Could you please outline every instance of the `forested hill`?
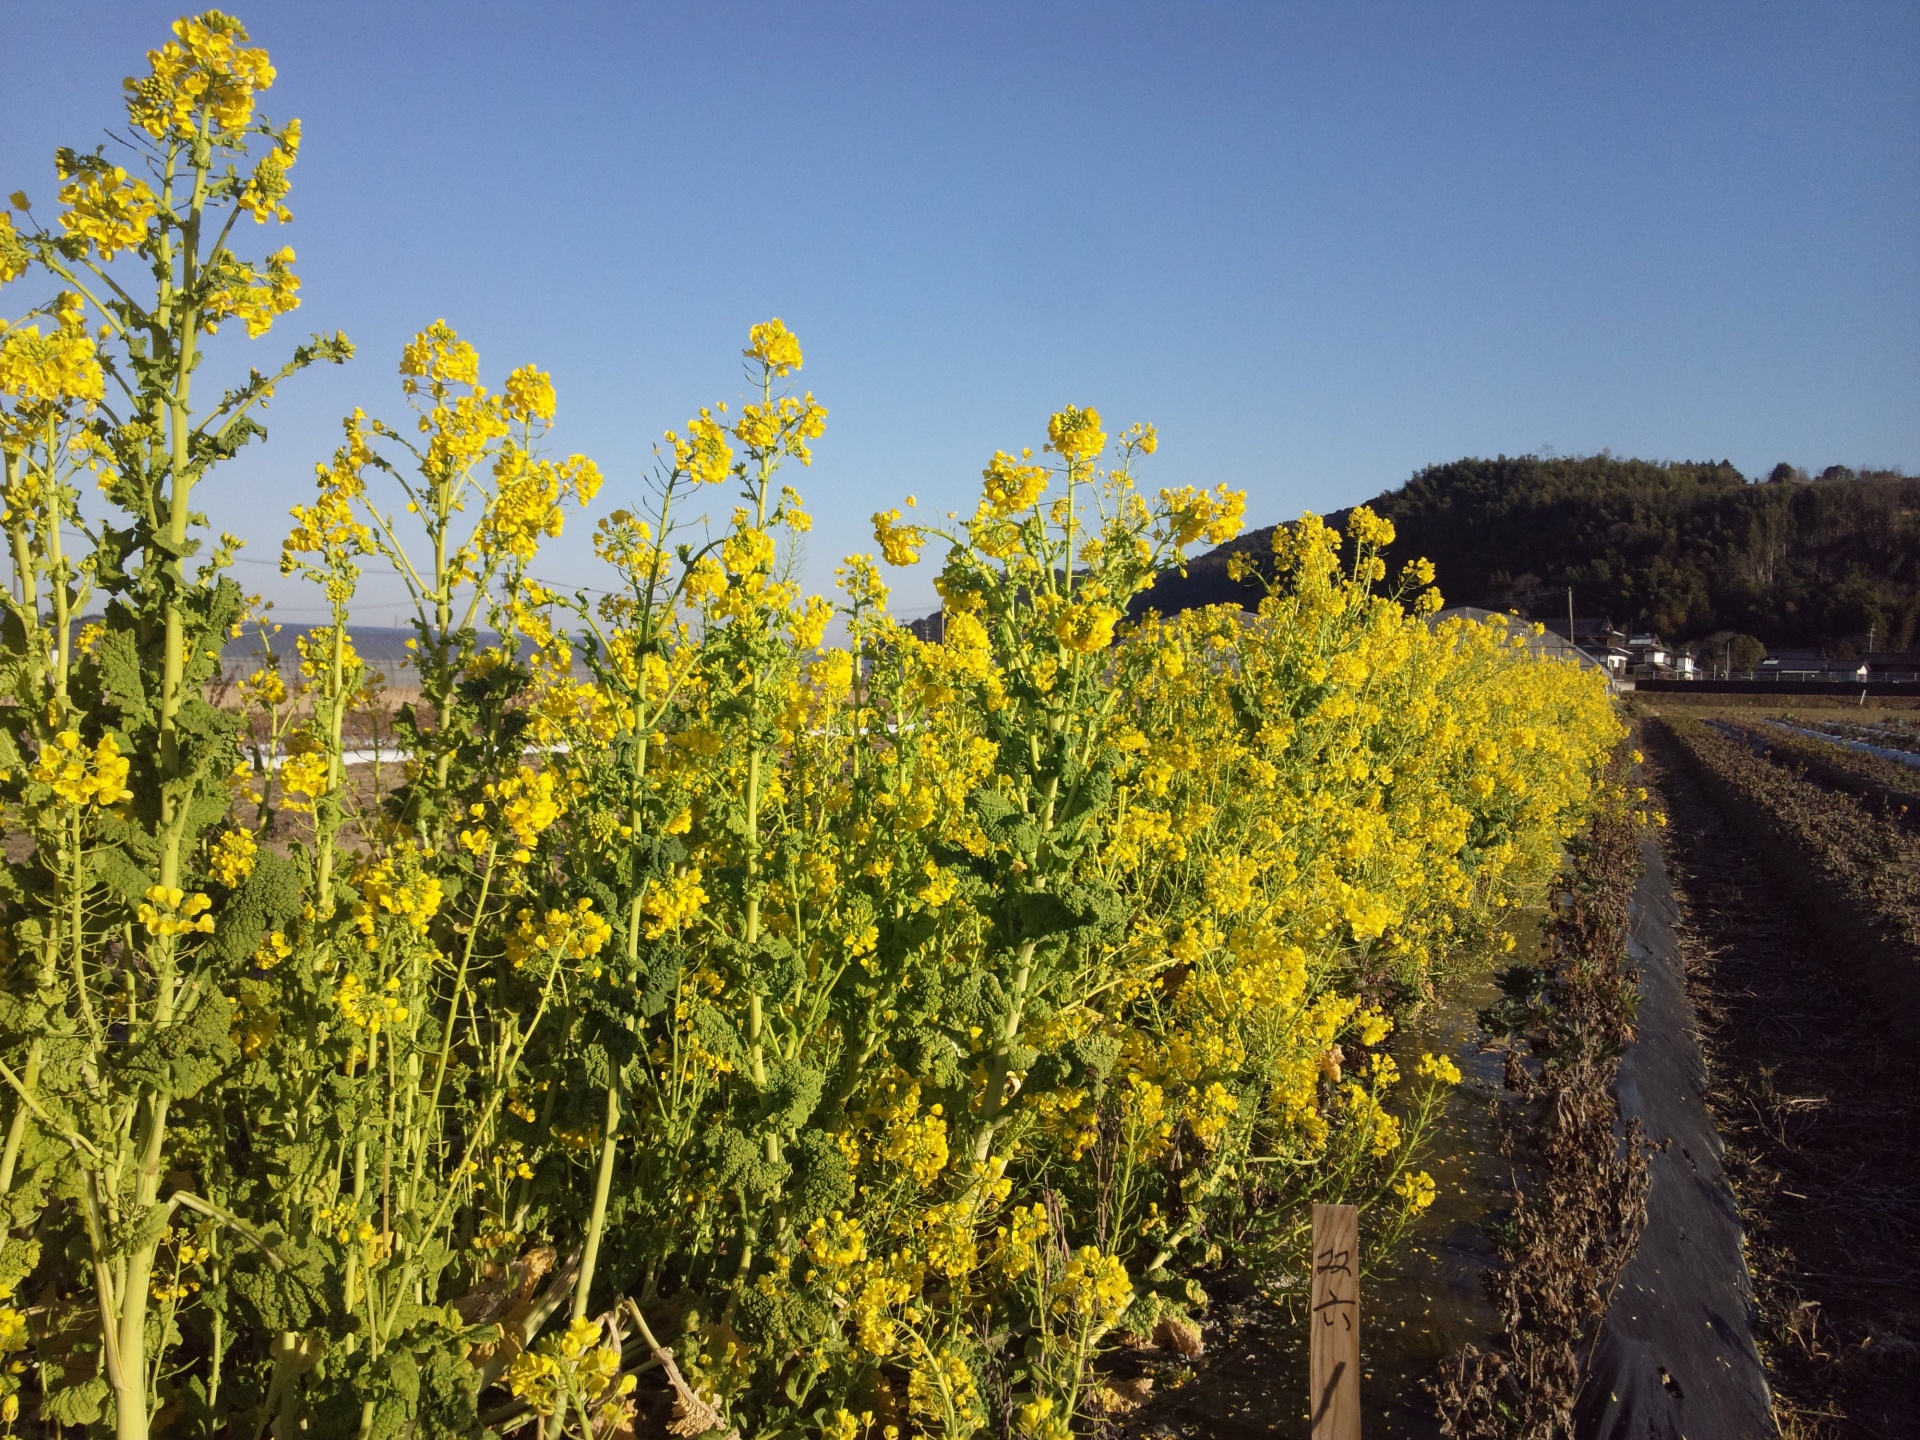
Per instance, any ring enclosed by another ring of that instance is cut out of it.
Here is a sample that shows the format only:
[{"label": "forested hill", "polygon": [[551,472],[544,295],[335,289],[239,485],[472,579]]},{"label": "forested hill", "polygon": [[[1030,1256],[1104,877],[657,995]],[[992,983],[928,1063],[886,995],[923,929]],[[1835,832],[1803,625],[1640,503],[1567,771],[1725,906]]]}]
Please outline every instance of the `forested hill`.
[{"label": "forested hill", "polygon": [[[1602,457],[1465,459],[1421,470],[1403,486],[1368,502],[1397,526],[1391,566],[1420,555],[1433,560],[1446,601],[1516,609],[1540,618],[1565,616],[1568,584],[1578,613],[1681,640],[1727,631],[1749,633],[1774,646],[1863,646],[1871,633],[1881,647],[1908,648],[1920,643],[1920,478],[1832,468],[1815,480],[1782,465],[1765,481],[1750,484],[1730,463],[1658,463]],[[1168,577],[1147,598],[1162,611],[1257,596],[1257,589],[1236,586],[1226,577],[1226,558],[1233,550],[1269,551],[1271,527],[1197,559],[1186,578]]]}]

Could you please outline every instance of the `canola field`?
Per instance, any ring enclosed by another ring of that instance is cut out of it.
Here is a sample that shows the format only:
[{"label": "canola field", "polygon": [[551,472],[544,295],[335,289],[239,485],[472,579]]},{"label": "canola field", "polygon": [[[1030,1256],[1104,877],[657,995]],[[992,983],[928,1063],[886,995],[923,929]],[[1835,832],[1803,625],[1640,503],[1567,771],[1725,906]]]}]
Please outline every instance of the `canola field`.
[{"label": "canola field", "polygon": [[[302,133],[256,108],[275,72],[236,19],[214,11],[175,24],[123,97],[133,149],[61,152],[0,219],[0,391],[8,577],[0,626],[0,1197],[0,1421],[18,1435],[433,1435],[1068,1436],[1116,1406],[1100,1357],[1123,1337],[1185,1333],[1205,1317],[1208,1267],[1285,1263],[1304,1246],[1304,1201],[1355,1202],[1380,1254],[1434,1195],[1418,1147],[1452,1062],[1433,1056],[1402,1074],[1381,1043],[1460,946],[1500,942],[1595,809],[1624,798],[1603,771],[1623,732],[1599,677],[1538,655],[1504,623],[1441,619],[1430,566],[1385,575],[1383,520],[1281,527],[1260,612],[1150,613],[1154,578],[1239,530],[1240,494],[1150,485],[1157,434],[1070,405],[986,465],[972,514],[923,520],[910,502],[874,517],[877,554],[847,557],[834,596],[803,594],[788,561],[809,520],[797,484],[828,428],[797,338],[777,319],[750,328],[746,391],[663,437],[657,474],[614,477],[554,448],[555,389],[531,364],[497,378],[444,321],[425,327],[351,416],[278,551],[334,618],[282,644],[229,570],[242,540],[210,533],[197,510],[277,389],[354,354],[344,335],[280,343],[301,297],[293,250],[263,237],[284,223]],[[396,571],[412,595],[418,694],[393,720],[399,772],[371,787],[346,751],[381,695],[348,630],[362,575]],[[890,618],[883,566],[937,560],[945,639],[927,644]],[[563,595],[531,578],[541,541],[590,524],[609,596]],[[230,694],[218,684],[223,646],[259,632],[281,653]],[[262,356],[246,383],[210,394],[195,372],[215,348]]]}]

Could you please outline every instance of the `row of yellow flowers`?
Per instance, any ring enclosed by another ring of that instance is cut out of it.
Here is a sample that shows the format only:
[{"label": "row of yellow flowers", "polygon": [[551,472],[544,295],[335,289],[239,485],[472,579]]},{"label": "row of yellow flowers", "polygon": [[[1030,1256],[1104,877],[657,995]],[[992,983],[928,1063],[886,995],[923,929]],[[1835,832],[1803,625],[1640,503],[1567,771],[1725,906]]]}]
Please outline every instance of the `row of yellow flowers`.
[{"label": "row of yellow flowers", "polygon": [[[234,19],[183,19],[127,93],[147,175],[63,150],[57,218],[43,225],[25,194],[0,221],[0,281],[48,280],[47,302],[0,332],[0,449],[12,580],[0,634],[0,815],[13,863],[0,873],[0,1097],[4,1110],[0,1419],[10,1426],[111,1425],[116,1434],[467,1435],[537,1423],[547,1436],[621,1433],[656,1394],[676,1435],[1061,1435],[1114,1399],[1097,1378],[1102,1347],[1203,1309],[1200,1267],[1293,1263],[1303,1200],[1338,1196],[1375,1207],[1383,1244],[1434,1196],[1415,1156],[1453,1066],[1426,1056],[1407,1083],[1383,1043],[1461,946],[1498,939],[1592,805],[1617,726],[1598,681],[1538,656],[1504,625],[1440,619],[1430,568],[1385,577],[1386,522],[1357,510],[1342,537],[1311,517],[1277,531],[1260,612],[1151,613],[1154,578],[1240,529],[1242,496],[1138,484],[1159,439],[1148,425],[1110,436],[1091,407],[1054,414],[1041,452],[994,453],[974,513],[922,520],[911,503],[873,517],[886,563],[942,552],[943,639],[925,642],[891,620],[876,560],[849,556],[834,601],[802,593],[791,541],[811,524],[782,467],[809,464],[828,412],[794,384],[802,347],[778,319],[751,329],[745,403],[703,407],[593,532],[613,594],[562,596],[531,577],[539,546],[603,488],[592,461],[547,453],[557,397],[530,365],[487,389],[474,348],[436,322],[401,357],[404,422],[353,414],[281,550],[334,612],[221,708],[209,698],[230,635],[270,634],[225,572],[241,541],[203,536],[192,489],[260,430],[252,415],[294,371],[352,350],[324,336],[210,403],[192,391],[201,349],[229,317],[258,337],[299,303],[290,250],[240,259],[235,223],[283,223],[300,132],[254,115],[273,68]],[[397,572],[413,597],[416,694],[391,717],[397,774],[348,763],[353,733],[381,701],[347,625],[367,565]],[[727,524],[688,520],[730,487]]]}]

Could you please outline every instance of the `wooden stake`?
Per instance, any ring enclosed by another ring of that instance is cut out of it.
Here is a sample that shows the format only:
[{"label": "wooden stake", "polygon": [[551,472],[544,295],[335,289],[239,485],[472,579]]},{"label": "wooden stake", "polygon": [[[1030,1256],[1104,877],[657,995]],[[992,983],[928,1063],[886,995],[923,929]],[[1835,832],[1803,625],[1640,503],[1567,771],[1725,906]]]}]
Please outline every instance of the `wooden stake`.
[{"label": "wooden stake", "polygon": [[1315,1205],[1312,1211],[1312,1240],[1313,1260],[1310,1359],[1310,1407],[1312,1440],[1361,1440],[1360,1388],[1360,1343],[1358,1285],[1358,1211],[1350,1205]]}]

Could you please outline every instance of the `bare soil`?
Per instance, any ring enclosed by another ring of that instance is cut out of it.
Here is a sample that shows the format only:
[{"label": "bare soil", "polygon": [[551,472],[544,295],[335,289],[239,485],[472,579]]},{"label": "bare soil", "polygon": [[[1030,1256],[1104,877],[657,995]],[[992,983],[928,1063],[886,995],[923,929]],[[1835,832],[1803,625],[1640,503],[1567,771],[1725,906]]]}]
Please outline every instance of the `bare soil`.
[{"label": "bare soil", "polygon": [[1658,725],[1647,728],[1650,766],[1671,820],[1666,853],[1683,909],[1682,939],[1703,1051],[1714,1077],[1710,1100],[1747,1232],[1762,1344],[1782,1431],[1786,1437],[1920,1437],[1920,1046],[1912,1033],[1892,1025],[1866,985],[1836,961],[1835,896],[1824,908],[1793,897],[1804,892],[1781,872],[1780,837],[1752,833],[1752,811],[1735,812],[1681,755],[1676,741]]},{"label": "bare soil", "polygon": [[1920,768],[1779,729],[1773,726],[1733,720],[1738,732],[1754,745],[1771,751],[1776,758],[1801,769],[1824,787],[1861,799],[1870,811],[1911,832],[1920,833]]},{"label": "bare soil", "polygon": [[1666,691],[1638,691],[1630,693],[1634,707],[1655,712],[1670,710],[1686,714],[1700,714],[1706,712],[1761,710],[1782,713],[1798,711],[1847,711],[1851,717],[1882,715],[1913,716],[1920,708],[1920,699],[1897,696],[1867,696],[1863,702],[1858,696],[1798,694],[1787,684],[1777,693],[1745,693]]}]

